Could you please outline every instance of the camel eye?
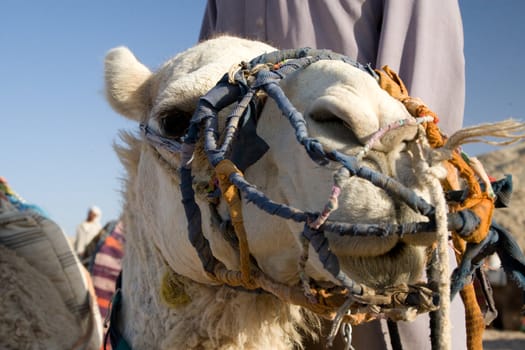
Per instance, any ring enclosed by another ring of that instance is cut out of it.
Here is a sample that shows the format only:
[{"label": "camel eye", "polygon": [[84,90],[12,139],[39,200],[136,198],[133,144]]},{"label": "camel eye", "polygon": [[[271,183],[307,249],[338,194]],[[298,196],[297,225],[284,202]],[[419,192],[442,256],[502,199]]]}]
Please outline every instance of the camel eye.
[{"label": "camel eye", "polygon": [[189,126],[192,115],[192,113],[181,111],[177,109],[172,109],[174,110],[167,111],[161,114],[160,119],[160,123],[164,136],[177,139],[182,137],[186,133]]}]

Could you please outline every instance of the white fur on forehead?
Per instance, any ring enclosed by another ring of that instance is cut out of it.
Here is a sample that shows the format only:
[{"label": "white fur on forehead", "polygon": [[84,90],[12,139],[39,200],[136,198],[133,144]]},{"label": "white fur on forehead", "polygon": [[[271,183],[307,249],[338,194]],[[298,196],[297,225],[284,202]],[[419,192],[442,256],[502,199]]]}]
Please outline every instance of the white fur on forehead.
[{"label": "white fur on forehead", "polygon": [[230,69],[233,65],[244,61],[248,61],[261,54],[275,50],[276,49],[263,43],[234,37],[223,36],[202,43],[179,54],[169,61],[157,72],[159,88],[155,103],[153,114],[170,107],[175,106],[180,110],[191,111],[195,108],[198,99],[212,88]]},{"label": "white fur on forehead", "polygon": [[168,61],[156,72],[152,74],[143,64],[138,61],[128,49],[122,47],[111,50],[106,56],[105,69],[107,98],[113,108],[118,112],[133,120],[144,120],[147,115],[155,115],[164,110],[176,108],[180,110],[189,112],[193,111],[199,98],[212,88],[218,81],[234,64],[249,60],[263,53],[274,51],[274,48],[263,43],[234,37],[228,37],[224,36],[201,43],[177,55]]}]

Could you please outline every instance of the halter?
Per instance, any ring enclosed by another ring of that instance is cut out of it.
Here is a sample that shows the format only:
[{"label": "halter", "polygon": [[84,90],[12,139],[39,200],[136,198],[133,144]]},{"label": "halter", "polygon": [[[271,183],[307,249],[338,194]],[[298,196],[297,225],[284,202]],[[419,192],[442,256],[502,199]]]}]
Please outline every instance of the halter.
[{"label": "halter", "polygon": [[[381,237],[410,235],[437,230],[436,208],[409,188],[396,180],[360,164],[362,159],[378,140],[389,131],[407,125],[417,125],[431,122],[435,117],[425,116],[401,120],[378,130],[356,156],[347,155],[335,150],[326,149],[318,140],[309,136],[303,115],[295,109],[280,87],[279,82],[291,73],[303,69],[320,60],[339,60],[370,74],[374,79],[379,80],[378,74],[368,65],[364,66],[345,56],[326,50],[307,49],[277,51],[259,56],[248,63],[242,62],[236,70],[224,76],[215,87],[200,99],[186,135],[179,141],[164,137],[142,123],[141,128],[146,139],[153,145],[181,155],[180,184],[182,199],[188,223],[188,238],[198,254],[204,269],[213,279],[234,287],[242,287],[249,290],[262,289],[290,302],[306,307],[319,314],[335,319],[335,331],[348,310],[371,310],[362,305],[374,306],[380,299],[383,306],[374,309],[378,314],[399,306],[391,295],[382,299],[384,291],[376,291],[351,279],[341,270],[337,256],[330,251],[325,231],[344,236],[374,236]],[[265,151],[264,146],[259,147],[254,157],[243,166],[238,166],[231,158],[233,141],[236,135],[243,132],[243,125],[254,121],[253,110],[256,97],[259,92],[263,92],[273,99],[294,130],[297,141],[302,145],[312,161],[321,166],[334,162],[342,165],[334,174],[334,182],[327,203],[320,212],[307,212],[272,200],[245,179],[238,167],[245,168],[259,159]],[[240,206],[239,191],[243,198],[269,214],[304,224],[301,239],[304,248],[298,265],[302,291],[275,282],[252,263],[242,222],[242,212],[231,210],[234,205]],[[192,184],[192,160],[196,144],[202,138],[209,163],[214,167],[222,194],[230,207],[230,216],[239,242],[240,256],[240,271],[229,271],[214,256],[209,244],[202,231],[201,214]],[[426,217],[426,221],[397,224],[386,223],[376,224],[347,223],[329,220],[330,213],[337,209],[342,179],[355,176],[366,180],[403,202],[417,213]],[[326,297],[321,290],[312,286],[304,270],[308,256],[308,245],[313,247],[324,267],[339,283],[333,294]],[[406,286],[403,305],[418,308],[420,312],[436,310],[438,306],[437,296],[433,290],[422,285]],[[479,217],[468,209],[447,214],[448,230],[453,230],[467,237],[479,224]],[[226,125],[221,136],[218,125],[218,115],[220,111],[235,103],[233,110],[226,120]],[[331,300],[331,296],[344,297],[345,302]],[[460,193],[455,192],[448,195],[458,197]]]}]

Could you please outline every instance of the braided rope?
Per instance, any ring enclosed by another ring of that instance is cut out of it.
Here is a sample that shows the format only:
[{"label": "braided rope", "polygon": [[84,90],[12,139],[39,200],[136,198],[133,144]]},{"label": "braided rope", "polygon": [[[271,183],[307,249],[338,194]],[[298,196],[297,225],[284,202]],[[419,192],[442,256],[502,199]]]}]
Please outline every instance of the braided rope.
[{"label": "braided rope", "polygon": [[[438,256],[439,260],[437,266],[438,289],[440,297],[440,307],[436,312],[438,316],[436,324],[435,334],[437,334],[435,347],[438,349],[446,350],[451,348],[450,302],[451,285],[450,274],[448,240],[449,235],[447,224],[447,216],[448,208],[444,197],[439,174],[424,161],[421,148],[419,147],[420,152],[415,152],[416,158],[420,159],[418,166],[422,175],[422,179],[430,190],[430,194],[432,198],[432,202],[435,203],[436,230],[438,239]],[[424,140],[420,140],[420,146],[424,143]]]},{"label": "braided rope", "polygon": [[223,160],[215,167],[216,174],[223,197],[228,205],[230,214],[230,218],[239,242],[241,276],[243,283],[247,288],[254,288],[250,268],[250,252],[245,229],[243,223],[241,200],[236,188],[229,180],[229,175],[235,173],[242,177],[242,174],[231,161]]}]

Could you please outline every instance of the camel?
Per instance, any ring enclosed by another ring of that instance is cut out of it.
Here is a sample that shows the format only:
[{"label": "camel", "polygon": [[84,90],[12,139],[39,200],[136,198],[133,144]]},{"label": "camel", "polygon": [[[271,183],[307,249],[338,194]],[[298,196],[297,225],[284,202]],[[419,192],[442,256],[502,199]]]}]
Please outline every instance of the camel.
[{"label": "camel", "polygon": [[[125,168],[123,222],[127,236],[119,301],[112,314],[113,335],[134,349],[282,349],[301,348],[305,337],[317,335],[320,318],[333,320],[332,337],[341,324],[354,324],[381,316],[397,320],[413,320],[419,314],[437,310],[442,337],[437,347],[448,348],[448,301],[450,294],[450,273],[447,262],[450,216],[442,185],[453,172],[443,164],[463,141],[487,134],[500,136],[523,126],[512,122],[462,131],[437,147],[425,131],[434,126],[435,119],[418,99],[397,98],[377,84],[384,76],[396,82],[395,72],[380,73],[336,54],[305,50],[277,52],[265,43],[224,36],[200,43],[173,57],[154,72],[140,62],[126,46],[110,49],[105,60],[106,99],[115,111],[140,124],[140,131],[124,132],[115,148]],[[431,284],[423,279],[424,270],[436,256],[441,261]]]},{"label": "camel", "polygon": [[9,190],[5,195],[0,185],[0,278],[1,282],[0,291],[1,296],[0,309],[0,349],[75,349],[98,350],[102,343],[102,322],[91,283],[89,273],[85,270],[76,256],[65,234],[55,222],[35,210],[36,206],[24,205],[24,209],[17,207],[8,199],[13,193]]}]

